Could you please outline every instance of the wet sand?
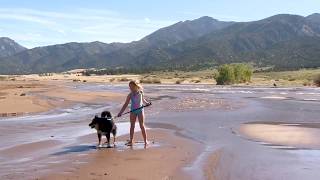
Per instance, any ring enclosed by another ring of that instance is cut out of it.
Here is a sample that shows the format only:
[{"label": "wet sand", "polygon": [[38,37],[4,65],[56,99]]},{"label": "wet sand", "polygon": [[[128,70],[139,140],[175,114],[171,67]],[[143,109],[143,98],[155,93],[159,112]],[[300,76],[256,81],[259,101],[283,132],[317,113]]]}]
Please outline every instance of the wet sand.
[{"label": "wet sand", "polygon": [[[181,167],[185,166],[193,160],[199,152],[201,147],[201,144],[187,140],[187,139],[176,136],[173,131],[163,130],[152,130],[148,132],[152,140],[146,149],[144,149],[141,137],[136,139],[138,142],[132,148],[126,147],[122,144],[115,148],[98,150],[91,154],[86,164],[78,166],[73,164],[73,165],[66,164],[61,167],[63,170],[48,176],[44,176],[39,179],[84,179],[146,179],[144,180],[153,179],[191,179],[181,172]],[[128,137],[126,136],[119,139],[121,142],[125,141]],[[141,133],[137,133],[137,137],[139,137]]]},{"label": "wet sand", "polygon": [[284,123],[276,122],[278,123],[269,122],[264,124],[262,123],[250,123],[242,125],[239,129],[240,133],[246,137],[252,140],[260,142],[262,144],[270,146],[278,146],[278,148],[286,148],[291,149],[289,148],[295,149],[293,148],[302,149],[320,149],[320,142],[318,137],[320,136],[320,123],[311,123],[307,124],[301,123]]}]

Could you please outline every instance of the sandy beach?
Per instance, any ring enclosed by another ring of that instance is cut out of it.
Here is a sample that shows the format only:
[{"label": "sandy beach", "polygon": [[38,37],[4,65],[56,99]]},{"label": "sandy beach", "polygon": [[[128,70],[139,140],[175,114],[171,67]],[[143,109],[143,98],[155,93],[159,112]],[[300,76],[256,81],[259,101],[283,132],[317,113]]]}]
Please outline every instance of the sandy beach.
[{"label": "sandy beach", "polygon": [[93,82],[74,82],[70,80],[35,79],[28,77],[17,77],[16,81],[2,81],[0,88],[1,113],[22,113],[17,115],[9,115],[0,119],[0,179],[164,179],[211,179],[218,180],[279,179],[317,179],[319,175],[319,142],[317,138],[319,134],[319,117],[320,90],[315,88],[300,88],[235,87],[204,85],[144,85],[146,97],[154,103],[145,110],[150,144],[145,150],[143,146],[138,124],[136,127],[136,144],[131,148],[124,145],[128,137],[129,125],[127,116],[117,119],[119,136],[116,148],[97,149],[96,131],[87,127],[93,116],[107,109],[116,115],[128,91],[127,83]]}]

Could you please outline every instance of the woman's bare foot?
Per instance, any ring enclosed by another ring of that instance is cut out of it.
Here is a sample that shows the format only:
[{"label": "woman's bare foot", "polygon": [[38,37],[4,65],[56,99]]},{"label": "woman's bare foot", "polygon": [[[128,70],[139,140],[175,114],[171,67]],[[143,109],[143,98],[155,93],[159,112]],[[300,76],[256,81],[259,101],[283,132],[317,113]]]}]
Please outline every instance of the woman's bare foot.
[{"label": "woman's bare foot", "polygon": [[144,144],[144,149],[148,149],[147,148],[149,144],[150,143],[146,142]]},{"label": "woman's bare foot", "polygon": [[133,142],[132,141],[128,141],[125,145],[129,146],[133,146]]}]

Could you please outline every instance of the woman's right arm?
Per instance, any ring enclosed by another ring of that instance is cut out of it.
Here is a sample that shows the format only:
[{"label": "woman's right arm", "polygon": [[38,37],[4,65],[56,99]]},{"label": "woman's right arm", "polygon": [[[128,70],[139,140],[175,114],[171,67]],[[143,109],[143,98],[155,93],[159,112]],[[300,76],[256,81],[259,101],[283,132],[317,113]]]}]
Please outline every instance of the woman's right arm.
[{"label": "woman's right arm", "polygon": [[127,107],[130,101],[130,93],[127,97],[125,102],[123,106],[118,114],[118,117],[120,117]]}]

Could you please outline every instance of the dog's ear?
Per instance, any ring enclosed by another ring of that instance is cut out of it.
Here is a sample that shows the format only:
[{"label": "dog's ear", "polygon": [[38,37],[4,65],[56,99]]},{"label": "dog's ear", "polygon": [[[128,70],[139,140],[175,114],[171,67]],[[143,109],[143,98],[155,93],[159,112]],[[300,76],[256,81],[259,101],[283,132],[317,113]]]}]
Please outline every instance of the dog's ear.
[{"label": "dog's ear", "polygon": [[112,115],[110,111],[105,111],[105,116],[108,118],[112,118]]}]

